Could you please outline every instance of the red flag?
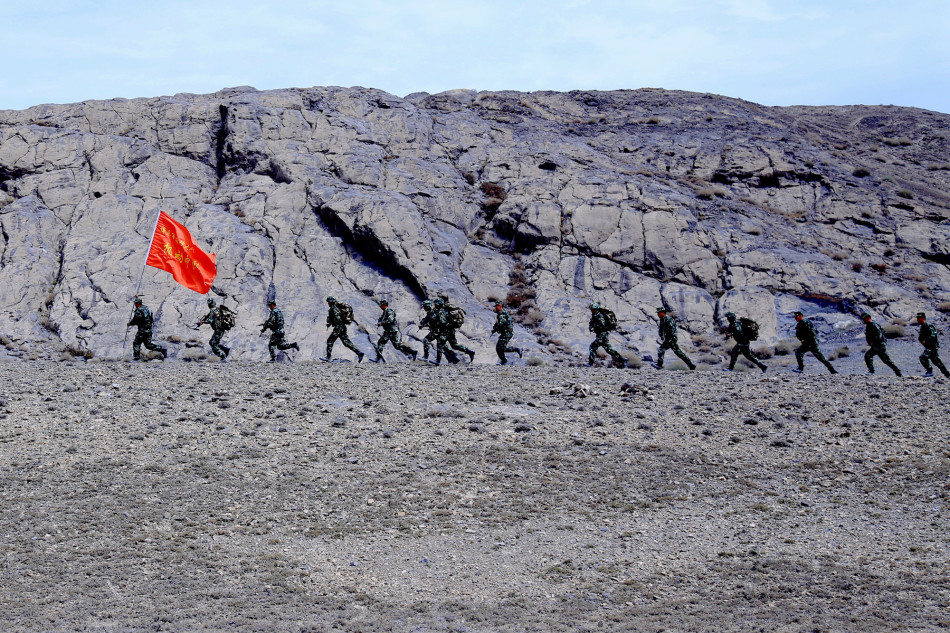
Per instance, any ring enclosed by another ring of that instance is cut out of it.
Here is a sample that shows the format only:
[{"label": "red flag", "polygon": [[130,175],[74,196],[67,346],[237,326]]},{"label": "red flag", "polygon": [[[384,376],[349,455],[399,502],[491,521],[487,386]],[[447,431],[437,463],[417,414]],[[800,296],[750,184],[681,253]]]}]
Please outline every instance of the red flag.
[{"label": "red flag", "polygon": [[215,254],[206,254],[196,243],[187,229],[163,212],[160,212],[146,262],[147,265],[170,272],[178,283],[201,294],[207,294],[216,276]]}]

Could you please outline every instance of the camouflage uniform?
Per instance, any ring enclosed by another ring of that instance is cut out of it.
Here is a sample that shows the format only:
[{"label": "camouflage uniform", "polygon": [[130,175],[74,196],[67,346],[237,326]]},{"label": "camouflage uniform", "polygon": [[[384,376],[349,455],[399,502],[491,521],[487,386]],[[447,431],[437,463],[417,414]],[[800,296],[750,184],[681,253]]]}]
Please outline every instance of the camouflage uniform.
[{"label": "camouflage uniform", "polygon": [[496,304],[496,322],[493,327],[492,333],[498,333],[499,337],[496,346],[496,352],[499,358],[501,364],[507,364],[507,359],[505,355],[507,352],[516,353],[521,357],[523,352],[520,348],[512,347],[508,347],[508,344],[513,337],[513,322],[509,313],[501,308],[501,304]]},{"label": "camouflage uniform", "polygon": [[607,325],[606,317],[596,304],[591,305],[591,317],[589,323],[589,331],[595,332],[595,340],[590,344],[589,349],[588,364],[593,365],[596,359],[596,353],[597,349],[602,347],[612,358],[616,363],[622,367],[626,367],[626,361],[611,345],[609,341],[609,335],[610,329]]},{"label": "camouflage uniform", "polygon": [[950,377],[950,373],[941,360],[939,356],[939,344],[938,333],[935,327],[931,324],[921,321],[922,316],[918,313],[918,322],[920,325],[920,330],[918,340],[924,347],[924,352],[919,358],[922,365],[929,376],[933,375],[931,364],[936,365],[945,377]]},{"label": "camouflage uniform", "polygon": [[410,347],[401,343],[401,336],[398,328],[396,315],[395,311],[385,303],[380,304],[384,311],[378,320],[377,325],[383,327],[383,332],[376,344],[376,361],[381,361],[385,362],[382,357],[382,352],[386,343],[391,342],[396,349],[415,360],[417,353]]},{"label": "camouflage uniform", "polygon": [[875,355],[879,356],[882,362],[893,370],[898,377],[902,375],[900,370],[890,359],[886,349],[886,338],[883,328],[878,324],[871,321],[870,315],[865,315],[864,319],[866,324],[866,341],[870,348],[865,354],[864,357],[869,373],[875,373],[873,362],[873,358]]},{"label": "camouflage uniform", "polygon": [[450,348],[453,352],[460,351],[469,355],[471,362],[474,358],[475,352],[467,347],[458,343],[456,336],[457,328],[452,325],[449,320],[448,302],[443,299],[440,306],[438,299],[435,304],[435,310],[439,313],[436,318],[438,325],[439,332],[437,336],[442,336],[443,352]]},{"label": "camouflage uniform", "polygon": [[690,370],[695,370],[696,367],[685,353],[678,347],[678,335],[676,321],[673,317],[664,313],[659,320],[658,332],[661,340],[658,350],[656,367],[662,368],[664,363],[664,358],[666,350],[670,350],[686,364]]},{"label": "camouflage uniform", "polygon": [[291,349],[300,350],[297,342],[289,343],[285,342],[284,321],[282,313],[276,306],[276,304],[269,304],[270,309],[270,313],[268,318],[262,326],[261,333],[269,329],[272,331],[268,345],[271,361],[276,361],[277,355],[277,350],[282,350]]},{"label": "camouflage uniform", "polygon": [[326,347],[326,355],[325,357],[328,361],[331,357],[332,349],[338,338],[344,346],[358,355],[358,363],[362,361],[364,355],[352,342],[349,338],[347,332],[347,323],[343,316],[341,309],[335,300],[331,297],[327,299],[329,307],[326,323],[327,327],[331,328],[331,332],[327,340]]},{"label": "camouflage uniform", "polygon": [[[795,351],[795,355],[798,363],[798,367],[795,371],[801,373],[804,369],[804,355],[809,352],[813,354],[817,360],[824,364],[831,374],[836,374],[837,372],[828,360],[824,357],[819,348],[817,338],[817,332],[812,322],[808,319],[803,318],[797,322],[795,336],[802,344]],[[800,313],[796,313],[796,317],[802,316]]]},{"label": "camouflage uniform", "polygon": [[423,307],[425,314],[419,324],[419,328],[427,328],[430,330],[423,339],[423,358],[428,360],[431,343],[435,341],[437,337],[435,332],[435,328],[433,323],[434,313],[431,301],[427,300],[423,302]]},{"label": "camouflage uniform", "polygon": [[163,361],[167,356],[167,348],[152,343],[152,336],[153,318],[149,309],[143,305],[141,301],[136,301],[133,315],[127,326],[137,326],[137,331],[133,341],[133,356],[134,360],[141,360],[141,346],[151,351],[155,351],[162,354]]},{"label": "camouflage uniform", "polygon": [[208,299],[209,312],[197,322],[199,326],[206,323],[211,325],[213,330],[213,334],[209,342],[212,351],[223,360],[229,355],[230,348],[221,344],[221,340],[224,334],[227,330],[223,328],[219,318],[219,309],[215,307],[214,300]]},{"label": "camouflage uniform", "polygon": [[751,342],[748,335],[743,329],[741,321],[736,318],[734,314],[730,313],[726,315],[729,323],[728,335],[734,339],[735,345],[732,350],[730,364],[728,370],[733,370],[740,354],[764,372],[767,370],[767,366],[752,355],[750,346]]}]

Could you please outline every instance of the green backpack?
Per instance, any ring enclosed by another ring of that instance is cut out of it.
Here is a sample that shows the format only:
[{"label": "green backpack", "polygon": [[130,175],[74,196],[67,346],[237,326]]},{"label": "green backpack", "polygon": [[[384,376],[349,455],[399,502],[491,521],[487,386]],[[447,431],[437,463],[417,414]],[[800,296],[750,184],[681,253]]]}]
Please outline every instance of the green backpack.
[{"label": "green backpack", "polygon": [[759,339],[759,326],[756,321],[741,316],[740,323],[743,331],[749,340],[752,341]]},{"label": "green backpack", "polygon": [[229,330],[235,326],[236,320],[236,315],[231,309],[223,305],[218,308],[217,319],[217,323],[218,329]]},{"label": "green backpack", "polygon": [[337,302],[337,304],[341,317],[343,320],[344,324],[349,324],[354,322],[354,313],[353,308],[349,305],[341,302]]}]

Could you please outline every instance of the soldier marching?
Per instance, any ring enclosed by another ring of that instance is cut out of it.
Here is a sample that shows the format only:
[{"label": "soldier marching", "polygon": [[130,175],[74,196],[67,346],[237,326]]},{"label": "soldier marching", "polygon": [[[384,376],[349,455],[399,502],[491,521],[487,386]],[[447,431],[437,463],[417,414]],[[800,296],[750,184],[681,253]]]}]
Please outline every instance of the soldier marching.
[{"label": "soldier marching", "polygon": [[[458,342],[457,331],[465,318],[464,312],[443,296],[422,301],[423,315],[418,325],[427,332],[422,339],[423,359],[428,360],[431,349],[435,347],[434,364],[439,365],[444,355],[451,363],[458,362],[456,350],[468,354],[470,361],[474,361],[475,351]],[[733,371],[740,355],[764,373],[769,368],[751,351],[751,343],[758,338],[758,323],[728,311],[724,316],[728,323],[724,333],[734,341],[727,370]],[[626,368],[627,361],[611,344],[609,335],[617,326],[616,315],[595,302],[589,305],[591,316],[587,328],[596,335],[588,350],[587,365],[596,364],[598,351],[603,349],[619,368]],[[331,296],[326,299],[328,307],[327,326],[330,330],[324,360],[330,360],[334,344],[338,340],[357,355],[357,362],[362,361],[364,354],[349,338],[346,327],[355,321],[352,308]],[[381,312],[377,322],[381,334],[373,347],[376,353],[374,362],[385,362],[383,351],[388,343],[414,362],[419,353],[402,341],[396,313],[384,298],[377,302]],[[794,334],[801,344],[795,351],[797,366],[792,372],[804,373],[806,354],[811,354],[833,374],[839,373],[821,351],[817,328],[802,312],[794,312],[795,325]],[[658,347],[654,368],[663,369],[665,352],[671,351],[693,371],[697,366],[679,346],[677,321],[665,306],[657,309]],[[127,327],[137,327],[133,343],[133,360],[142,360],[141,348],[156,352],[164,359],[169,352],[166,348],[152,342],[154,316],[137,295],[134,300],[134,310]],[[888,354],[885,330],[866,312],[860,315],[865,325],[865,340],[868,346],[864,358],[869,374],[875,374],[875,356],[898,377],[904,374]],[[495,350],[500,365],[509,364],[508,354],[517,354],[519,359],[524,357],[524,348],[510,345],[515,333],[515,320],[500,300],[492,303],[495,319],[490,335],[498,334]],[[195,326],[210,325],[213,333],[209,343],[212,351],[224,362],[232,349],[222,343],[222,336],[234,326],[234,313],[208,298],[208,311]],[[918,340],[924,349],[920,361],[927,377],[934,376],[934,366],[947,378],[950,374],[939,355],[939,334],[923,313],[917,313],[917,322],[920,327]],[[283,315],[273,299],[267,302],[270,312],[260,332],[272,331],[268,347],[271,361],[276,361],[278,351],[301,349],[296,342],[287,342]]]}]

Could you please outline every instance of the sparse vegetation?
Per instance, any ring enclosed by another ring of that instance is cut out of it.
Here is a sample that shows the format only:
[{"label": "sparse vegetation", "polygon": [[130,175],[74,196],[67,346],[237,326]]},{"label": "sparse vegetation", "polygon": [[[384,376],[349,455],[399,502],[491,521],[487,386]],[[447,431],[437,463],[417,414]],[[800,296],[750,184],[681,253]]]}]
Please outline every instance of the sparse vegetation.
[{"label": "sparse vegetation", "polygon": [[946,301],[938,303],[935,307],[937,311],[944,313],[950,312],[950,301]]},{"label": "sparse vegetation", "polygon": [[900,324],[892,323],[883,326],[885,337],[889,339],[902,338],[906,336],[906,328]]},{"label": "sparse vegetation", "polygon": [[851,174],[856,177],[861,178],[867,177],[871,175],[870,171],[865,168],[861,167],[862,168],[856,168]]},{"label": "sparse vegetation", "polygon": [[781,356],[791,354],[799,345],[798,339],[790,338],[779,341],[774,348],[774,352],[776,356]]}]

